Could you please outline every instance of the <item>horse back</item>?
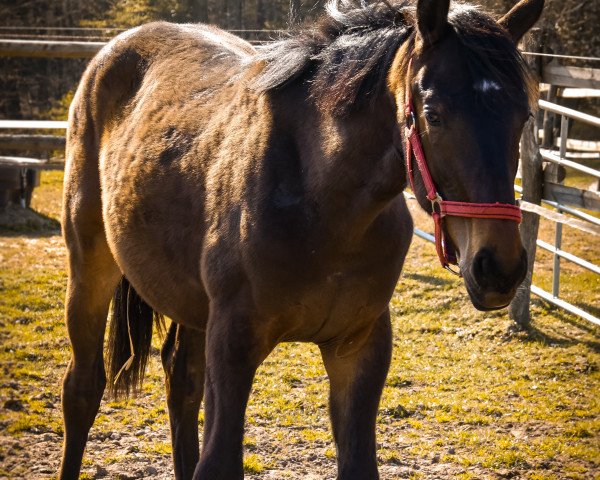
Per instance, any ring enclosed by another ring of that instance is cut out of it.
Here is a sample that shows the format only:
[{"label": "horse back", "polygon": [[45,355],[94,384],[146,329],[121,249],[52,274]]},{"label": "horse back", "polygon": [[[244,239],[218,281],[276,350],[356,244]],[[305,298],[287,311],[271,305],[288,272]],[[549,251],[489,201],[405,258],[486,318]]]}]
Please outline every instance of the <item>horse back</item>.
[{"label": "horse back", "polygon": [[[225,122],[222,109],[235,98],[241,86],[232,80],[255,50],[249,43],[216,28],[204,25],[177,25],[160,22],[133,29],[115,38],[90,62],[77,91],[69,114],[63,219],[67,245],[74,245],[81,236],[104,236],[119,267],[144,298],[156,309],[177,318],[176,311],[197,311],[205,308],[199,269],[199,257],[204,234],[205,182],[210,161],[222,141],[221,129],[213,127],[215,122]],[[170,299],[170,305],[159,304],[153,299],[165,296],[153,291],[161,289],[155,282],[159,278],[178,287],[179,292]],[[156,285],[148,285],[148,278]],[[150,268],[138,268],[150,264]]]}]

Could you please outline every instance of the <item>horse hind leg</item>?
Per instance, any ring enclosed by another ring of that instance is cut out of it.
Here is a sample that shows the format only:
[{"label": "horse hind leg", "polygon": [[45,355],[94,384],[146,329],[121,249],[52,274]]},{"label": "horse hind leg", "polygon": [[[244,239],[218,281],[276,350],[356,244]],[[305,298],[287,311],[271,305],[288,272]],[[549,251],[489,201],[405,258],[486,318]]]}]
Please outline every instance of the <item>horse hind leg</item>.
[{"label": "horse hind leg", "polygon": [[65,315],[68,334],[71,345],[71,356],[63,382],[62,399],[65,434],[64,447],[60,473],[60,479],[74,479],[78,477],[88,433],[97,412],[106,382],[103,357],[103,342],[107,316],[111,298],[121,274],[108,245],[103,227],[97,154],[93,146],[87,145],[84,134],[82,140],[70,139],[64,195],[62,225],[68,253],[69,272],[65,303]]},{"label": "horse hind leg", "polygon": [[65,430],[65,441],[60,473],[60,479],[77,479],[88,433],[95,418],[106,383],[103,353],[103,343],[110,300],[121,278],[121,272],[109,248],[103,221],[100,179],[100,143],[108,119],[114,118],[135,92],[141,81],[140,56],[123,42],[119,48],[104,49],[89,65],[76,92],[69,114],[62,225],[68,252],[69,274],[65,305],[66,323],[72,351],[63,383],[63,411]]},{"label": "horse hind leg", "polygon": [[103,354],[103,342],[107,315],[112,294],[119,279],[120,273],[104,240],[103,233],[97,232],[96,234],[84,233],[85,241],[70,242],[69,261],[70,267],[66,298],[66,323],[71,346],[71,356],[63,382],[62,401],[65,432],[65,439],[60,479],[77,479],[88,434],[97,413],[106,383]]},{"label": "horse hind leg", "polygon": [[171,431],[175,475],[177,479],[191,479],[199,459],[198,417],[203,395],[205,371],[205,332],[188,328],[172,323],[161,352],[162,361],[166,376],[165,380]]}]

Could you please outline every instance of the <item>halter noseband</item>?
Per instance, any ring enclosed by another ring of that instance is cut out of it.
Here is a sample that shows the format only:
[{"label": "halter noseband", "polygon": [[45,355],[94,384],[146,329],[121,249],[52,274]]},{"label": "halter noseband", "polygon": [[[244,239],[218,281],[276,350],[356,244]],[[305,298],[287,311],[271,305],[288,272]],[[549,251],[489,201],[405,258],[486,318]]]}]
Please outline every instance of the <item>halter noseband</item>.
[{"label": "halter noseband", "polygon": [[[474,218],[509,220],[520,223],[522,218],[521,209],[516,205],[501,203],[482,203],[464,202],[443,200],[436,188],[429,170],[419,136],[416,117],[411,97],[410,82],[406,89],[405,113],[406,117],[405,128],[406,146],[405,158],[408,175],[412,190],[416,194],[414,182],[412,157],[416,159],[417,166],[427,191],[426,198],[431,202],[435,231],[434,229],[436,251],[442,266],[453,273],[461,276],[460,271],[453,270],[449,265],[457,265],[457,259],[455,253],[449,249],[442,226],[442,219],[446,216],[452,216]],[[412,57],[408,65],[408,73],[412,71]]]}]

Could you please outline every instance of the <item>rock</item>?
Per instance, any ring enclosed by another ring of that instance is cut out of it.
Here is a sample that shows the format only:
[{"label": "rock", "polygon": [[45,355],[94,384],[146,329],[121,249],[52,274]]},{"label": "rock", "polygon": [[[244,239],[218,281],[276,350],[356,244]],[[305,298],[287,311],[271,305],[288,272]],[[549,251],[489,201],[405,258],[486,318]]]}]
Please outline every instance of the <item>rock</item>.
[{"label": "rock", "polygon": [[145,476],[154,476],[158,475],[158,471],[155,467],[151,466],[146,466],[143,472]]},{"label": "rock", "polygon": [[143,478],[143,473],[140,469],[132,472],[116,472],[113,477],[119,480],[134,480],[139,478]]},{"label": "rock", "polygon": [[111,433],[109,438],[112,440],[119,440],[121,438],[121,434],[117,432],[112,432],[114,433]]},{"label": "rock", "polygon": [[98,466],[100,465],[96,466],[95,477],[96,478],[102,478],[107,476],[109,472],[108,471],[107,469],[102,466]]},{"label": "rock", "polygon": [[25,408],[24,404],[21,400],[17,399],[10,399],[5,401],[4,406],[5,409],[19,412],[24,410]]},{"label": "rock", "polygon": [[500,469],[495,473],[502,478],[505,478],[510,479],[515,478],[518,474],[514,470],[506,469]]},{"label": "rock", "polygon": [[450,455],[454,455],[456,452],[454,447],[450,447],[447,452]]},{"label": "rock", "polygon": [[431,462],[432,464],[439,463],[440,461],[440,454],[434,454],[432,457]]}]

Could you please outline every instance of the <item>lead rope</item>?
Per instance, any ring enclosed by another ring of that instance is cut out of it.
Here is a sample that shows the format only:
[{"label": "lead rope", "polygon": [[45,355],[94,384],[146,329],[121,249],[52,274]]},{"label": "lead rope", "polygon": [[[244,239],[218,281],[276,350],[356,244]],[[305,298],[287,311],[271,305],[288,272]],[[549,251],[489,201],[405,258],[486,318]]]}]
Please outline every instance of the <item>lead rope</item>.
[{"label": "lead rope", "polygon": [[133,363],[135,356],[134,346],[132,337],[131,333],[129,313],[130,299],[131,287],[132,286],[128,285],[127,300],[126,311],[127,309],[127,325],[128,335],[130,346],[131,355],[128,359],[120,369],[115,377],[113,384],[116,386],[121,375],[125,371],[129,370]]}]

